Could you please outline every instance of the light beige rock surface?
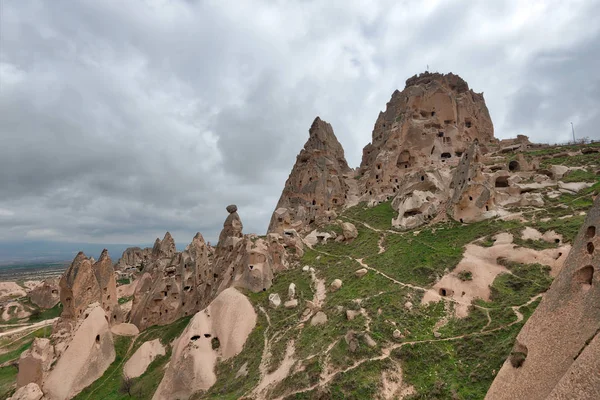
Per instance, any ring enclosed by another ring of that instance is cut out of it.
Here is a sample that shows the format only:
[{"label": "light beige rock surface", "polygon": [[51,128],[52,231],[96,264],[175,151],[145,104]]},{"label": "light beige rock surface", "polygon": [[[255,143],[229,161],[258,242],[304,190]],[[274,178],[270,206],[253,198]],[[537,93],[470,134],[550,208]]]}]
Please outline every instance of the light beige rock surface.
[{"label": "light beige rock surface", "polygon": [[17,387],[21,387],[33,383],[41,386],[45,377],[50,369],[51,364],[54,356],[54,349],[49,339],[43,338],[35,338],[30,348],[25,351],[20,355],[19,362],[19,369],[17,377]]},{"label": "light beige rock surface", "polygon": [[101,304],[110,322],[117,322],[121,316],[118,303],[114,270],[111,260],[106,249],[104,249],[98,261],[94,263],[81,251],[75,258],[70,266],[65,272],[59,281],[60,291],[60,299],[63,305],[62,318],[81,318],[84,311],[90,304],[97,302]]},{"label": "light beige rock surface", "polygon": [[[174,344],[171,360],[160,384],[154,395],[153,400],[171,400],[187,398],[198,391],[210,388],[216,380],[214,369],[217,358],[220,357],[225,360],[236,355],[241,351],[248,336],[256,324],[256,314],[252,305],[245,296],[232,287],[225,290],[204,310],[197,313],[192,319],[187,327]],[[215,340],[218,340],[218,348],[213,348]]]},{"label": "light beige rock surface", "polygon": [[362,199],[372,199],[383,200],[394,194],[394,190],[399,188],[398,181],[402,176],[416,168],[455,165],[470,144],[477,140],[482,147],[494,141],[493,126],[483,96],[470,90],[467,83],[457,75],[424,72],[407,80],[404,91],[395,91],[386,106],[386,110],[379,115],[372,133],[372,142],[365,147],[359,172],[360,177],[359,188]]},{"label": "light beige rock surface", "polygon": [[145,342],[142,344],[125,364],[123,370],[124,375],[130,378],[136,378],[140,376],[145,372],[152,361],[160,355],[165,355],[165,347],[161,344],[159,339],[154,339],[154,340]]},{"label": "light beige rock surface", "polygon": [[121,336],[137,336],[139,333],[139,329],[134,324],[126,323],[119,323],[121,324],[116,324],[112,326],[111,327],[111,331],[114,335]]},{"label": "light beige rock surface", "polygon": [[13,396],[6,400],[38,400],[42,399],[43,395],[44,395],[40,388],[36,383],[30,383],[25,386],[21,387],[15,392]]},{"label": "light beige rock surface", "polygon": [[517,336],[513,350],[525,354],[526,358],[520,367],[514,367],[509,360],[505,362],[492,384],[486,396],[488,400],[521,398],[534,400],[543,399],[592,399],[597,398],[600,386],[600,378],[598,362],[600,354],[599,336],[600,316],[600,269],[600,197],[598,195],[580,230],[562,270],[544,296],[540,304]]},{"label": "light beige rock surface", "polygon": [[115,350],[112,335],[102,307],[97,306],[90,310],[88,315],[75,332],[73,337],[68,346],[48,376],[43,385],[43,391],[51,400],[62,400],[71,398],[103,375],[105,371],[115,359]]},{"label": "light beige rock surface", "polygon": [[337,139],[330,124],[317,117],[314,121],[309,131],[309,139],[297,157],[296,162],[289,176],[271,219],[268,231],[283,234],[285,229],[292,228],[299,232],[306,231],[315,224],[322,224],[337,219],[336,210],[340,210],[346,202],[348,187],[344,177],[352,174],[344,155],[344,151]]}]

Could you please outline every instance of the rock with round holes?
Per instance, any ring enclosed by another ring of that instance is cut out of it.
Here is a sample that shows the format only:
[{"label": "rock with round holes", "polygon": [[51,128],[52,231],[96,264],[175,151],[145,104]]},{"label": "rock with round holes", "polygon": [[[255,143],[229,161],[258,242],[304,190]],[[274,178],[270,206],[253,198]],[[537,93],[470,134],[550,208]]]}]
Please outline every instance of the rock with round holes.
[{"label": "rock with round holes", "polygon": [[71,398],[102,376],[106,370],[114,360],[116,355],[112,336],[109,325],[105,317],[105,313],[101,306],[97,306],[89,310],[89,314],[81,323],[75,332],[66,349],[44,382],[43,391],[49,399],[62,400]]},{"label": "rock with round holes", "polygon": [[486,396],[488,400],[519,398],[536,400],[577,398],[578,399],[600,399],[600,343],[600,279],[600,237],[597,232],[600,222],[600,196],[597,196],[583,223],[562,269],[550,288],[545,294],[540,304],[519,333],[511,355],[504,364],[492,384]]}]

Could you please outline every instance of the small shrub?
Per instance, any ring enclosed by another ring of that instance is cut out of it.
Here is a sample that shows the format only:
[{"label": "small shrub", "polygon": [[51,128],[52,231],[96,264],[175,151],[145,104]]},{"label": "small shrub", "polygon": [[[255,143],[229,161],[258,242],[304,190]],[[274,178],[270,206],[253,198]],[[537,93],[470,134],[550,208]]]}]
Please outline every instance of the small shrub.
[{"label": "small shrub", "polygon": [[524,362],[526,358],[526,354],[522,352],[512,352],[510,356],[510,361],[511,365],[515,368],[517,368],[521,367]]},{"label": "small shrub", "polygon": [[473,279],[471,270],[470,271],[463,270],[458,273],[458,278],[462,281],[470,281]]}]

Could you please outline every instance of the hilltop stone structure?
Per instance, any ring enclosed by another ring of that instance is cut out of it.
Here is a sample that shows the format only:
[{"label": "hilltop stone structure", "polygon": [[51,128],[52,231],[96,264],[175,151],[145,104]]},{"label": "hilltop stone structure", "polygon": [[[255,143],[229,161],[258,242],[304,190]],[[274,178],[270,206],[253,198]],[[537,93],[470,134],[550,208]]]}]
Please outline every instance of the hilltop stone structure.
[{"label": "hilltop stone structure", "polygon": [[477,141],[482,146],[494,142],[493,125],[482,94],[474,92],[463,79],[456,75],[424,72],[407,80],[404,91],[395,91],[387,105],[385,112],[381,112],[375,124],[372,136],[372,142],[363,149],[363,158],[358,172],[361,177],[359,191],[363,198],[385,199],[400,188],[399,182],[402,176],[419,168],[440,165],[455,165],[471,143]]},{"label": "hilltop stone structure", "polygon": [[502,367],[487,394],[486,400],[531,399],[572,399],[590,400],[600,398],[600,281],[600,196],[597,197],[582,226],[562,270],[542,300],[517,337],[512,354]]},{"label": "hilltop stone structure", "polygon": [[296,162],[285,185],[284,189],[271,219],[268,232],[283,235],[286,229],[293,229],[300,232],[315,224],[319,225],[337,219],[336,211],[343,207],[347,199],[348,185],[345,180],[353,174],[346,161],[343,148],[337,139],[330,124],[317,117],[314,121],[309,131],[309,139],[297,157]]}]

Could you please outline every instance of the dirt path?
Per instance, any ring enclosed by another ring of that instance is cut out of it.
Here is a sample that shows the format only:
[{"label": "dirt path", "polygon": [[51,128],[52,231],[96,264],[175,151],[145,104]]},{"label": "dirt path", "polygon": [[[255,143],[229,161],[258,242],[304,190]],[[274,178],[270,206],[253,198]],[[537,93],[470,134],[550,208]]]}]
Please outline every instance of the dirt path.
[{"label": "dirt path", "polygon": [[57,316],[57,318],[45,320],[36,323],[25,325],[27,326],[22,326],[18,328],[0,333],[0,337],[8,336],[21,332],[29,330],[29,329],[36,330],[40,328],[45,326],[52,325],[58,318]]},{"label": "dirt path", "polygon": [[[382,354],[378,356],[359,360],[352,365],[344,369],[335,370],[327,373],[322,374],[319,382],[313,385],[288,393],[281,397],[277,398],[279,400],[289,396],[313,390],[320,386],[324,386],[331,382],[337,375],[348,372],[357,368],[366,362],[373,361],[380,361],[390,357],[392,351],[407,345],[422,344],[438,342],[443,342],[460,340],[469,337],[476,337],[490,334],[507,328],[519,323],[523,320],[523,316],[518,310],[522,307],[527,306],[542,296],[540,294],[533,297],[527,302],[518,306],[511,307],[517,316],[517,320],[507,324],[488,330],[480,332],[474,332],[446,338],[439,338],[404,342],[400,343],[396,343],[382,349]],[[521,316],[519,320],[519,315]]]}]

